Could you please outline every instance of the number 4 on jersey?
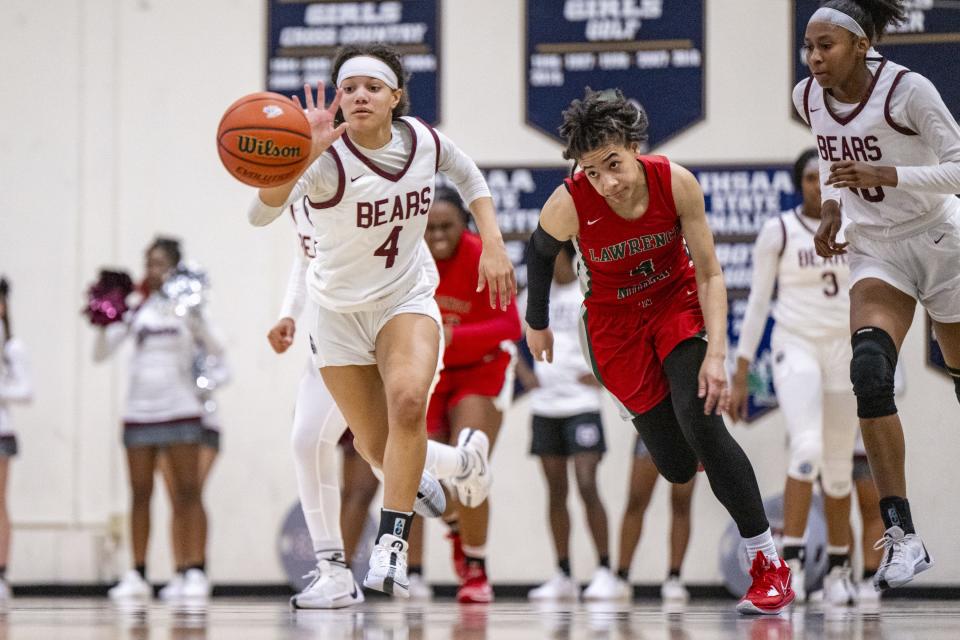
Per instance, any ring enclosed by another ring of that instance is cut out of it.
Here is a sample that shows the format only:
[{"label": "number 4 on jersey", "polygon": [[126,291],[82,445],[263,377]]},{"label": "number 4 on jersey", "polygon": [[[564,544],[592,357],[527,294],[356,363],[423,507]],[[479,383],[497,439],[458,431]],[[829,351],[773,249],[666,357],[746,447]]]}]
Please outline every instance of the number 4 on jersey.
[{"label": "number 4 on jersey", "polygon": [[399,235],[403,227],[399,225],[393,228],[385,241],[377,249],[373,255],[386,258],[385,268],[391,268],[394,264],[399,251],[398,246]]}]

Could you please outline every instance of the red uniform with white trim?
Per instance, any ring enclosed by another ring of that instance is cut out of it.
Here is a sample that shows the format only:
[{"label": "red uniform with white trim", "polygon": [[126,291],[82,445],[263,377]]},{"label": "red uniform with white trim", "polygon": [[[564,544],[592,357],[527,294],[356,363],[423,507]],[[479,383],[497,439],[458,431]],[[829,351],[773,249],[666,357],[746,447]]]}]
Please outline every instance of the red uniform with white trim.
[{"label": "red uniform with white trim", "polygon": [[506,311],[490,308],[488,291],[476,292],[482,243],[478,235],[464,231],[455,253],[449,259],[436,261],[440,279],[435,296],[445,326],[452,326],[452,339],[444,352],[444,368],[430,401],[427,414],[427,428],[430,436],[447,440],[450,434],[449,413],[463,398],[473,395],[495,398],[501,396],[508,381],[512,387],[512,378],[509,374],[513,358],[512,353],[504,349],[503,343],[511,344],[520,338],[521,328],[515,300],[511,300]]},{"label": "red uniform with white trim", "polygon": [[577,209],[579,232],[576,241],[581,263],[577,266],[585,292],[584,317],[588,351],[597,379],[634,415],[648,412],[669,394],[669,385],[662,367],[663,360],[679,343],[704,332],[704,322],[698,298],[694,267],[686,249],[672,192],[670,161],[662,156],[637,156],[646,176],[649,199],[647,210],[640,218],[628,221],[614,212],[581,171],[564,181]]}]

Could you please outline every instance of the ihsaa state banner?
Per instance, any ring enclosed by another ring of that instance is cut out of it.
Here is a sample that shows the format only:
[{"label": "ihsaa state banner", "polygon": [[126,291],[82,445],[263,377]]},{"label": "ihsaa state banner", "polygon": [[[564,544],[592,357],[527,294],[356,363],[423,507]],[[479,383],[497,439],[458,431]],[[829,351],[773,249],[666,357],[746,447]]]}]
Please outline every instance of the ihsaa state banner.
[{"label": "ihsaa state banner", "polygon": [[[752,251],[758,232],[766,220],[797,205],[800,199],[794,187],[791,167],[775,165],[744,165],[740,166],[717,166],[689,167],[697,178],[704,193],[707,217],[714,236],[717,254],[723,270],[728,293],[728,335],[731,346],[737,344],[750,290],[752,271]],[[748,421],[754,420],[777,405],[773,390],[770,342],[773,320],[768,318],[764,333],[749,374],[749,392]],[[730,366],[734,364],[734,349],[730,348]]]},{"label": "ihsaa state banner", "polygon": [[[302,101],[304,82],[314,87],[319,79],[330,85],[330,74],[337,47],[352,44],[384,43],[395,47],[402,55],[405,69],[411,76],[409,86],[412,113],[435,125],[440,119],[440,74],[439,61],[440,39],[440,15],[439,0],[417,0],[374,2],[358,2],[323,0],[267,0],[267,30],[266,82],[267,90],[287,95],[299,94]],[[327,86],[327,100],[333,97],[333,88]]]},{"label": "ihsaa state banner", "polygon": [[[960,2],[950,2],[937,0],[909,0],[905,3],[907,16],[906,20],[886,33],[876,47],[882,55],[930,79],[937,88],[954,117],[960,118],[960,84],[957,80],[957,62],[960,51]],[[794,84],[810,75],[801,50],[807,23],[820,4],[819,0],[792,0],[794,25],[793,34]]]},{"label": "ihsaa state banner", "polygon": [[574,98],[582,97],[586,85],[594,89],[621,88],[628,97],[636,100],[645,107],[650,117],[649,144],[652,149],[704,117],[705,13],[703,0],[526,0],[525,25],[526,122],[557,140],[561,113]]}]

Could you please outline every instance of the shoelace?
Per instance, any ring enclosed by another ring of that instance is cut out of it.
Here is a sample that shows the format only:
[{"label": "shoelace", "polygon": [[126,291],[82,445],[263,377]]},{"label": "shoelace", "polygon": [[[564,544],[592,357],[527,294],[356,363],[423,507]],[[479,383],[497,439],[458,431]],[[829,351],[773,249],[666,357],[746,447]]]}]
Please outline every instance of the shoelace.
[{"label": "shoelace", "polygon": [[876,541],[873,547],[874,550],[886,549],[889,552],[884,555],[883,564],[889,564],[897,560],[903,559],[903,548],[904,538],[897,538],[885,533],[883,537]]}]

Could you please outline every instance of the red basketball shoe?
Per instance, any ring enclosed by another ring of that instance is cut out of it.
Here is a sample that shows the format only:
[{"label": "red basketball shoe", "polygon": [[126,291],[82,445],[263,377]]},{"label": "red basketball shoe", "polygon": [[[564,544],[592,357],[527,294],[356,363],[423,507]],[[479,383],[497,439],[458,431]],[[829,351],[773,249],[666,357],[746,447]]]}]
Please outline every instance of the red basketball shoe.
[{"label": "red basketball shoe", "polygon": [[468,565],[466,569],[466,574],[457,593],[457,599],[459,603],[489,603],[493,601],[494,597],[493,591],[488,581],[485,571],[482,567]]},{"label": "red basketball shoe", "polygon": [[755,557],[749,574],[753,580],[751,585],[744,597],[740,600],[737,606],[737,611],[742,614],[751,615],[775,615],[791,604],[796,596],[790,585],[790,569],[782,559],[778,566],[767,560],[763,553],[758,551]]}]

